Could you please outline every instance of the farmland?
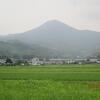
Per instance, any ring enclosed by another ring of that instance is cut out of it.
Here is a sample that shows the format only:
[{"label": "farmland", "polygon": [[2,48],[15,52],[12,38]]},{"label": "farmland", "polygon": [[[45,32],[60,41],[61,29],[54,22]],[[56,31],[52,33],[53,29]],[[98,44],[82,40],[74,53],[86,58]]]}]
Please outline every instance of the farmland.
[{"label": "farmland", "polygon": [[35,66],[1,66],[0,69],[0,100],[100,100],[100,65],[98,64],[90,64],[88,65],[53,65]]}]

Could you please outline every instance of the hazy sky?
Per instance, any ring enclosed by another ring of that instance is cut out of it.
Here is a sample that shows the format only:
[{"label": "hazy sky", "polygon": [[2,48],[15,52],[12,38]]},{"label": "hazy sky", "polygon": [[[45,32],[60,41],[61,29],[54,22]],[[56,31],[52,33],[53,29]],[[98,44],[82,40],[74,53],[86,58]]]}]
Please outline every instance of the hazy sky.
[{"label": "hazy sky", "polygon": [[93,30],[100,31],[100,0],[0,0],[0,35],[10,34],[14,33],[18,33],[26,31],[36,27],[41,24],[49,20],[57,19],[58,20],[62,21],[71,26],[80,29],[88,29]]}]

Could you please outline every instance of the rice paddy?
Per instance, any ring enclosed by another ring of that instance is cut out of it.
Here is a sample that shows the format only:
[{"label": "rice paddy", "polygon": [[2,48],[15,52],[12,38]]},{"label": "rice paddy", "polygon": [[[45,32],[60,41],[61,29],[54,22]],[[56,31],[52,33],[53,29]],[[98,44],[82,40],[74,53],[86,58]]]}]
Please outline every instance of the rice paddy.
[{"label": "rice paddy", "polygon": [[90,64],[88,65],[54,65],[36,66],[1,66],[0,69],[0,100],[100,100],[100,65],[98,64]]}]

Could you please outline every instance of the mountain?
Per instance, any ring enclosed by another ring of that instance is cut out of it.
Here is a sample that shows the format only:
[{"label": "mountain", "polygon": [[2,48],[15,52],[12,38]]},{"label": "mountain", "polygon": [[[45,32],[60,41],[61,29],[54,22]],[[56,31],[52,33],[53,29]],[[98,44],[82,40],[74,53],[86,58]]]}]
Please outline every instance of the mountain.
[{"label": "mountain", "polygon": [[[43,48],[48,48],[46,52],[49,50],[53,52],[50,54],[50,53],[47,55],[52,55],[52,53],[55,54],[54,52],[56,52],[56,55],[58,55],[58,54],[62,56],[73,57],[80,56],[84,57],[91,55],[96,52],[100,51],[100,32],[91,31],[87,30],[78,30],[67,25],[59,21],[55,20],[51,21],[49,21],[45,23],[37,28],[23,33],[11,35],[6,36],[4,40],[8,41],[9,40],[15,40],[20,41],[28,45],[32,45],[34,44]],[[42,51],[40,50],[38,53],[39,53]]]},{"label": "mountain", "polygon": [[[5,56],[3,55],[8,56],[10,56],[18,54],[19,55],[24,55],[22,54],[27,53],[32,52],[30,47],[28,45],[15,41],[10,41],[4,42],[0,41],[0,56]],[[27,52],[28,51],[30,52]]]},{"label": "mountain", "polygon": [[54,50],[53,53],[51,49],[50,51],[50,49],[35,45],[36,44],[30,45],[26,44],[22,42],[13,40],[10,40],[6,42],[2,41],[0,41],[0,57],[8,56],[12,57],[16,57],[14,58],[19,57],[28,57],[26,58],[30,57],[35,56],[47,57],[49,55],[54,53]]}]

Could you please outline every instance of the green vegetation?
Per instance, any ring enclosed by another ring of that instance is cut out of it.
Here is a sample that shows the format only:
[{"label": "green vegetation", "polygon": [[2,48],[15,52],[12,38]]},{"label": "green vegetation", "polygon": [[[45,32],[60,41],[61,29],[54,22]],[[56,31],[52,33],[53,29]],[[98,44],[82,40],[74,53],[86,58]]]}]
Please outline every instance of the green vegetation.
[{"label": "green vegetation", "polygon": [[4,41],[0,41],[0,57],[5,56],[14,57],[12,58],[21,57],[28,57],[26,58],[33,56],[37,56],[46,57],[50,56],[48,57],[54,56],[60,53],[57,53],[57,51],[50,49],[49,48],[40,46],[41,45],[33,44],[34,43],[30,44],[30,45],[20,41],[14,40],[10,40],[5,42]]},{"label": "green vegetation", "polygon": [[95,65],[95,64],[93,65],[57,65],[31,66],[16,66],[12,67],[8,66],[4,66],[0,67],[0,100],[100,100],[100,66],[99,64]]}]

